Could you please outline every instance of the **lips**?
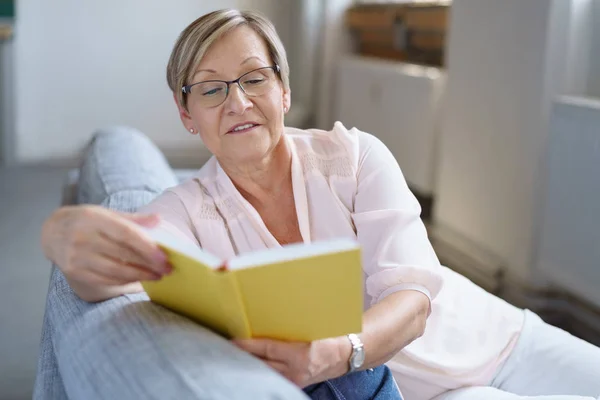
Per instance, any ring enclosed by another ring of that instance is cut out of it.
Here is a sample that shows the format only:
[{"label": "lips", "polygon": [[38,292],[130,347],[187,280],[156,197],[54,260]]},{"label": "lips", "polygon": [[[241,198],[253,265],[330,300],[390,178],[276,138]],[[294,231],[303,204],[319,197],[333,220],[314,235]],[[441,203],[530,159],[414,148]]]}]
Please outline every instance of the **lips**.
[{"label": "lips", "polygon": [[233,126],[227,131],[228,134],[243,133],[251,130],[255,128],[260,125],[257,123],[251,121],[247,121],[247,122],[240,123]]}]

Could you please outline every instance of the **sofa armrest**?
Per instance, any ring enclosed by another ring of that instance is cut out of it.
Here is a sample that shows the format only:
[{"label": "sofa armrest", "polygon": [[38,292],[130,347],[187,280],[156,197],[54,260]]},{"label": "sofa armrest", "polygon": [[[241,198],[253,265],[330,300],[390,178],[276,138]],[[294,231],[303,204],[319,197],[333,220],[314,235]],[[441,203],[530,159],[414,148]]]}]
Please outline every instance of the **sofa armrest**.
[{"label": "sofa armrest", "polygon": [[[114,399],[118,398],[169,399],[207,398],[219,400],[254,399],[307,399],[303,392],[257,359],[242,351],[208,329],[151,302],[144,293],[122,296],[99,303],[87,303],[75,295],[59,268],[53,266],[45,312],[37,375],[33,399]],[[161,152],[143,134],[130,129],[121,128],[97,133],[86,153],[81,170],[69,172],[64,190],[63,204],[72,204],[81,201],[120,211],[134,211],[167,188],[191,176],[194,170],[180,170],[175,177]]]}]

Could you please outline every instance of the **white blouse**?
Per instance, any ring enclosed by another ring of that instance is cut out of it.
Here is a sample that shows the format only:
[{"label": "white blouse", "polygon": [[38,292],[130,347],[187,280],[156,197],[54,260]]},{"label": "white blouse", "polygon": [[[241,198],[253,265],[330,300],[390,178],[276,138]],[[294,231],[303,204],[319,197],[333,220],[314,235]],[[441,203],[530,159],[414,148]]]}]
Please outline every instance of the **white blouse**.
[{"label": "white blouse", "polygon": [[[285,129],[284,137],[292,151],[292,186],[301,235],[305,243],[337,237],[350,237],[358,240],[362,249],[365,292],[365,308],[400,290],[417,290],[427,295],[432,302],[431,312],[424,335],[406,347],[388,363],[407,400],[429,399],[447,390],[469,385],[486,385],[514,345],[523,325],[523,312],[478,287],[463,277],[440,264],[428,239],[426,229],[420,218],[421,207],[408,188],[397,162],[385,145],[373,136],[355,129],[348,130],[340,123],[336,123],[332,131]],[[213,156],[192,179],[167,190],[140,211],[161,214],[163,228],[223,258],[229,258],[241,253],[280,246],[257,212],[237,190]]]}]

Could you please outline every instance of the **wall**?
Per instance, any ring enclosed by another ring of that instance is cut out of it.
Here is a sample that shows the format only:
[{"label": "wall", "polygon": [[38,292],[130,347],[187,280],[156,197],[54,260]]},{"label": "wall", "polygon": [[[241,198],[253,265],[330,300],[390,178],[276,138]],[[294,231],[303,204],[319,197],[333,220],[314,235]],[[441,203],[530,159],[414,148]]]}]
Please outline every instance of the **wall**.
[{"label": "wall", "polygon": [[121,124],[133,126],[145,132],[169,154],[180,159],[193,159],[200,154],[206,158],[206,152],[198,139],[186,133],[182,127],[165,80],[165,68],[173,44],[181,30],[198,16],[215,9],[227,7],[256,8],[274,19],[284,41],[289,41],[290,35],[288,30],[290,14],[285,12],[288,1],[262,0],[216,1],[178,0],[177,4],[156,0],[107,0],[100,2],[82,2],[75,0],[22,0],[17,3],[17,15],[15,41],[16,83],[16,160],[22,162],[45,162],[76,157],[94,130],[99,127]]},{"label": "wall", "polygon": [[326,2],[322,0],[304,0],[300,1],[293,1],[290,8],[293,14],[290,26],[293,33],[293,39],[288,48],[288,57],[291,69],[292,108],[286,116],[286,124],[303,128],[314,127],[315,114],[318,108],[315,99],[318,88],[319,66],[321,59],[319,52],[321,48],[321,39],[323,32],[323,12]]},{"label": "wall", "polygon": [[591,58],[591,69],[589,77],[590,77],[588,84],[588,95],[593,97],[600,98],[600,0],[594,0],[593,15],[593,35],[590,58]]},{"label": "wall", "polygon": [[[234,6],[242,10],[256,10],[262,13],[273,22],[282,41],[288,52],[290,52],[294,39],[292,29],[292,4],[295,0],[236,0]],[[226,6],[221,6],[222,2],[216,2],[219,4],[219,8],[223,8]]]},{"label": "wall", "polygon": [[319,56],[320,61],[318,69],[317,87],[316,110],[316,128],[330,130],[334,124],[335,96],[337,92],[336,83],[337,64],[341,57],[350,53],[352,48],[351,38],[344,25],[344,14],[347,8],[353,4],[354,0],[326,0],[322,17],[326,22],[322,32]]},{"label": "wall", "polygon": [[600,4],[599,0],[568,0],[571,4],[571,17],[569,23],[569,28],[567,58],[568,66],[566,87],[564,94],[579,96],[585,96],[588,92],[588,84],[594,78],[591,74],[591,64],[593,25],[593,10],[596,2]]},{"label": "wall", "polygon": [[0,166],[13,164],[14,155],[14,135],[9,134],[9,132],[14,132],[14,128],[13,124],[14,120],[14,83],[12,77],[14,74],[14,66],[13,59],[14,47],[12,37],[5,40],[0,40]]},{"label": "wall", "polygon": [[448,51],[448,78],[445,95],[446,101],[441,129],[440,158],[434,216],[439,224],[502,259],[509,271],[519,278],[529,280],[535,274],[531,267],[535,255],[535,239],[538,228],[538,211],[543,179],[540,168],[545,149],[549,108],[553,96],[562,90],[566,80],[566,33],[570,16],[567,2],[547,0],[532,0],[525,2],[518,0],[457,0],[453,3]]},{"label": "wall", "polygon": [[597,288],[600,283],[600,270],[597,265],[600,258],[600,229],[600,179],[600,100],[593,101],[580,98],[562,98],[555,103],[552,111],[547,169],[548,177],[540,241],[538,267],[557,286],[570,290],[578,296],[600,307],[600,293]]}]

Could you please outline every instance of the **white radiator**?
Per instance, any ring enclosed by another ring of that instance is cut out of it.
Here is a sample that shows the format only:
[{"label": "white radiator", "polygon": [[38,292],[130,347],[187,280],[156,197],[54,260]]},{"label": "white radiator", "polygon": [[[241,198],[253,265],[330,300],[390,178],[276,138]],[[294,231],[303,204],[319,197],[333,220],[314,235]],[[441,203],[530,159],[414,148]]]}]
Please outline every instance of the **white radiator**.
[{"label": "white radiator", "polygon": [[600,308],[600,110],[600,100],[569,98],[562,98],[554,104],[551,116],[550,131],[548,146],[547,185],[545,192],[545,202],[542,215],[537,267],[540,273],[555,285]]},{"label": "white radiator", "polygon": [[370,133],[379,138],[388,146],[400,165],[407,181],[413,190],[424,196],[433,196],[436,165],[436,148],[441,99],[445,84],[445,73],[441,69],[357,56],[349,56],[341,59],[338,66],[339,71],[334,100],[335,119],[340,121],[348,128],[354,127]]}]

